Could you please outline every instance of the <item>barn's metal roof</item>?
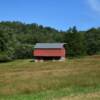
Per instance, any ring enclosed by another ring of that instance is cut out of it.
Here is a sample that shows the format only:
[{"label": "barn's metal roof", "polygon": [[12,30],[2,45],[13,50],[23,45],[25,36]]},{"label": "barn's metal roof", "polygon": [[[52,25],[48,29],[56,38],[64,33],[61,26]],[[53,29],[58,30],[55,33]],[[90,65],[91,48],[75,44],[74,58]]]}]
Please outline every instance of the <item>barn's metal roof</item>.
[{"label": "barn's metal roof", "polygon": [[45,49],[48,48],[63,48],[63,47],[65,43],[37,43],[34,48],[42,48],[40,49],[45,48]]}]

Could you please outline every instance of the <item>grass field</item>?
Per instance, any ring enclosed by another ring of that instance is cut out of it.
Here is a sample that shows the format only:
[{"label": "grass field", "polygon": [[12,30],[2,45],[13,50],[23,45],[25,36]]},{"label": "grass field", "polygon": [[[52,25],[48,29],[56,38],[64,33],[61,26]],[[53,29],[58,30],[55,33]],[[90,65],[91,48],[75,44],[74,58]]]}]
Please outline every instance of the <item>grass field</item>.
[{"label": "grass field", "polygon": [[86,57],[78,59],[68,59],[64,62],[45,62],[39,63],[31,62],[31,60],[17,60],[12,62],[0,64],[0,100],[100,100],[100,56],[92,56],[90,57]]}]

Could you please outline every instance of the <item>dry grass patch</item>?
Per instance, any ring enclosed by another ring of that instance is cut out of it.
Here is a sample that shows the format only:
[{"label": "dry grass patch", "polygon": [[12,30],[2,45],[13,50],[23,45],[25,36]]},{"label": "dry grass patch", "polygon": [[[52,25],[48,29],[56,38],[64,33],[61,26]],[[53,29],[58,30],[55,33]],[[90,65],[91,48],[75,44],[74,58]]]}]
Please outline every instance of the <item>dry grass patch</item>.
[{"label": "dry grass patch", "polygon": [[100,92],[97,92],[93,93],[82,94],[75,96],[69,96],[58,99],[53,99],[56,100],[100,100]]}]

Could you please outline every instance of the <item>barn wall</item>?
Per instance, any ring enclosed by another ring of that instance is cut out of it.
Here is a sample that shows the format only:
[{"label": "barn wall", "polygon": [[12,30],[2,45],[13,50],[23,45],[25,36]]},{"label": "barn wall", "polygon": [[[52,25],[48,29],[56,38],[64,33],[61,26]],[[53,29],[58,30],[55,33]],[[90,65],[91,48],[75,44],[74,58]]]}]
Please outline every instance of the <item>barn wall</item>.
[{"label": "barn wall", "polygon": [[49,56],[54,57],[52,56],[60,57],[58,56],[65,57],[65,49],[63,48],[61,49],[35,49],[33,53],[34,53],[34,56]]}]

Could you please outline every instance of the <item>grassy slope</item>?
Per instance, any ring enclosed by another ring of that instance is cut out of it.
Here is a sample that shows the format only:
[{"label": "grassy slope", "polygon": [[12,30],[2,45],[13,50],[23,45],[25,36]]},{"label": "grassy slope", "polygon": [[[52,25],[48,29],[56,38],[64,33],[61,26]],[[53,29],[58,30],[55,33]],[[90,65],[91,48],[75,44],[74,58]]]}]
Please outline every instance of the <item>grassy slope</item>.
[{"label": "grassy slope", "polygon": [[66,60],[66,62],[51,62],[35,63],[30,61],[32,60],[17,60],[13,62],[5,63],[0,64],[0,100],[92,100],[99,100],[100,98],[99,93],[100,95],[100,56],[94,56],[90,57],[82,58],[80,59]]}]

